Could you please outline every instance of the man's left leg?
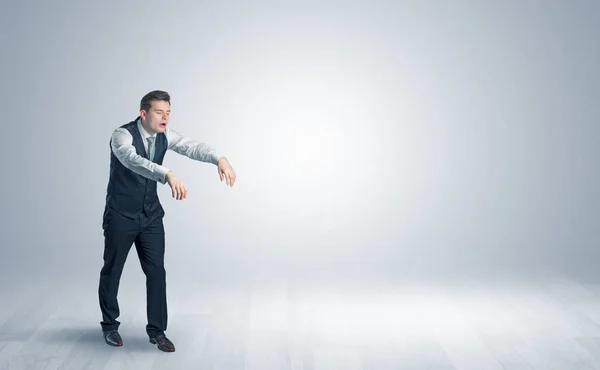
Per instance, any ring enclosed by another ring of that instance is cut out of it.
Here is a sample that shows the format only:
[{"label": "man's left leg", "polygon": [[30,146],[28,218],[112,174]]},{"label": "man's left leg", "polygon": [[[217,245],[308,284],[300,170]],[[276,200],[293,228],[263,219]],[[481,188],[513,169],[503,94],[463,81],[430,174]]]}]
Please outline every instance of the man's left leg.
[{"label": "man's left leg", "polygon": [[171,352],[175,350],[173,344],[166,338],[165,334],[168,316],[167,311],[166,282],[166,271],[164,265],[165,243],[165,235],[163,221],[162,217],[158,217],[143,228],[135,240],[135,245],[143,271],[146,276],[147,304],[147,321],[146,331],[150,339],[151,343],[158,343],[158,348],[164,351]]}]

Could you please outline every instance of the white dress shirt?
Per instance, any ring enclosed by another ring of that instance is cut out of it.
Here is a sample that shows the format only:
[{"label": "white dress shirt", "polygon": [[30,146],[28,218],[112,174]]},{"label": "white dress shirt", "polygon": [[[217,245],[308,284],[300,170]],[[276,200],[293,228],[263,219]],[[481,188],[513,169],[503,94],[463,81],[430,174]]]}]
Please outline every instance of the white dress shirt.
[{"label": "white dress shirt", "polygon": [[[166,167],[153,162],[145,158],[136,152],[136,148],[133,145],[133,138],[131,134],[126,128],[120,128],[115,129],[111,137],[111,144],[112,152],[121,163],[127,168],[140,175],[163,184],[166,184],[166,175],[170,169]],[[167,128],[165,132],[168,145],[167,149],[172,150],[177,153],[198,161],[216,164],[219,157],[216,152],[215,148],[207,144],[192,138],[185,137],[173,129]],[[137,120],[137,126],[142,138],[146,152],[148,152],[148,138],[155,135],[151,135],[142,127],[140,117]]]}]

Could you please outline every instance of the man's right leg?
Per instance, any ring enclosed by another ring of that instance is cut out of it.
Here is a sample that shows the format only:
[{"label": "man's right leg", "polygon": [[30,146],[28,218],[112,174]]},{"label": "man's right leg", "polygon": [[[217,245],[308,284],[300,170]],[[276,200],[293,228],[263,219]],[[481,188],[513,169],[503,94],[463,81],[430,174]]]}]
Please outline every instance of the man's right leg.
[{"label": "man's right leg", "polygon": [[139,220],[133,220],[123,216],[109,209],[105,214],[103,223],[105,242],[103,260],[104,258],[104,264],[100,274],[100,279],[98,292],[99,296],[99,300],[102,316],[101,326],[103,331],[118,330],[120,323],[117,318],[120,314],[117,297],[120,279],[125,262],[128,254],[139,230]]}]

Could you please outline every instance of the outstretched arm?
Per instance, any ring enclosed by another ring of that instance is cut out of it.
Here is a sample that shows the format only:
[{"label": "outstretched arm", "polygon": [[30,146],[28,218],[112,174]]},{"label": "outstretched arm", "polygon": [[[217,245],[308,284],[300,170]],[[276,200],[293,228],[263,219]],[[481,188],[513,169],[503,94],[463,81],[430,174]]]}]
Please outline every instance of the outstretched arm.
[{"label": "outstretched arm", "polygon": [[157,181],[162,184],[168,183],[172,190],[172,196],[178,200],[187,198],[187,189],[182,181],[168,168],[151,161],[138,154],[133,144],[133,138],[129,132],[123,128],[117,128],[113,133],[111,137],[111,150],[118,160],[127,168],[134,172],[151,180]]},{"label": "outstretched arm", "polygon": [[111,148],[113,153],[116,157],[125,167],[134,172],[149,179],[165,184],[167,179],[166,178],[167,173],[170,171],[168,168],[151,161],[138,154],[133,144],[133,138],[128,130],[121,128],[117,128],[113,133],[111,137]]},{"label": "outstretched arm", "polygon": [[191,159],[203,162],[211,163],[217,165],[219,156],[216,152],[215,148],[205,143],[193,138],[183,136],[178,132],[172,129],[167,129],[165,133],[168,141],[168,149],[170,149],[181,155],[183,155]]},{"label": "outstretched arm", "polygon": [[233,186],[236,178],[236,174],[226,157],[221,156],[217,153],[216,149],[208,144],[193,138],[183,136],[178,132],[171,129],[167,129],[166,134],[168,142],[168,148],[191,159],[203,162],[210,163],[217,165],[221,182],[225,179],[228,186]]}]

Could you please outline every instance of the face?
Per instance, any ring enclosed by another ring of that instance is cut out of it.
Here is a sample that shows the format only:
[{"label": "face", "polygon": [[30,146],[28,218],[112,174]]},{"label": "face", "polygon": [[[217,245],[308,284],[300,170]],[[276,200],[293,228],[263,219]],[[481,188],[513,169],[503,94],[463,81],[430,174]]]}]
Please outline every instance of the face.
[{"label": "face", "polygon": [[170,113],[170,103],[165,101],[152,101],[151,103],[152,105],[148,112],[141,110],[140,113],[141,118],[143,127],[151,134],[157,133],[161,133],[165,132],[167,126],[169,121]]}]

